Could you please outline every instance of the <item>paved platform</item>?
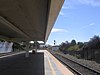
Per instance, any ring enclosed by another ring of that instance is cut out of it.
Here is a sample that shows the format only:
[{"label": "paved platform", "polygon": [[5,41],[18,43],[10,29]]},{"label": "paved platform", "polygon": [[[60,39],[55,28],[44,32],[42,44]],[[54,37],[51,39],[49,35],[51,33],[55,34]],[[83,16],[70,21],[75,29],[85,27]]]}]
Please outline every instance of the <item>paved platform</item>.
[{"label": "paved platform", "polygon": [[39,51],[44,53],[44,57],[45,69],[45,75],[75,75],[69,70],[61,63],[49,52],[46,50],[42,51],[44,50]]},{"label": "paved platform", "polygon": [[2,59],[0,59],[0,75],[44,75],[45,74],[44,71],[44,53],[30,54],[30,57],[29,58],[25,58],[25,54],[23,54],[25,53],[21,54],[9,57]]},{"label": "paved platform", "polygon": [[1,58],[0,59],[0,75],[75,75],[71,72],[64,66],[54,57],[47,51],[45,50],[39,50],[41,51],[37,51],[39,52],[35,54],[30,53],[30,57],[26,58],[25,59],[25,54],[23,53],[17,55]]}]

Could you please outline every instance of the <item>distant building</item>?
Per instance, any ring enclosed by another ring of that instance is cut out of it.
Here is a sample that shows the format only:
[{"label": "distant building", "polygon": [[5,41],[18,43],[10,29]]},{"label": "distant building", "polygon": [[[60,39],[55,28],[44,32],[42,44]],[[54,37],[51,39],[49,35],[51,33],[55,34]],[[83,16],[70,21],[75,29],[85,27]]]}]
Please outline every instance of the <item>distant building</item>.
[{"label": "distant building", "polygon": [[59,49],[59,46],[52,46],[52,50],[56,50],[55,51]]}]

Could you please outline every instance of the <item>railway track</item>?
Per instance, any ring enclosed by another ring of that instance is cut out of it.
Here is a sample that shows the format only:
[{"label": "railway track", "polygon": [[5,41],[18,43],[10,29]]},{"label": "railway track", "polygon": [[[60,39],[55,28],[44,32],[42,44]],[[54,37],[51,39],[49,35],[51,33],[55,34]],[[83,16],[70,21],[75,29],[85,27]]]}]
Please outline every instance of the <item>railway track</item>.
[{"label": "railway track", "polygon": [[54,54],[53,55],[65,65],[69,67],[76,75],[100,75],[100,72],[94,69],[79,63],[67,58],[65,55],[58,53]]}]

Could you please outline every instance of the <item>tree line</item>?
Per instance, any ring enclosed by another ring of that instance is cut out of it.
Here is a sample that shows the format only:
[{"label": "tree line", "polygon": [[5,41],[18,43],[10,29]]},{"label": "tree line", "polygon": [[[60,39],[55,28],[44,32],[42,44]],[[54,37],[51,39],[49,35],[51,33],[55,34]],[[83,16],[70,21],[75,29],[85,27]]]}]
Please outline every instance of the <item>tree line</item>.
[{"label": "tree line", "polygon": [[75,40],[73,40],[70,42],[66,41],[61,43],[60,48],[59,46],[59,50],[65,53],[66,54],[67,53],[75,56],[79,58],[90,60],[94,60],[98,62],[100,62],[100,37],[96,35],[91,38],[90,39],[88,42],[77,42],[77,44]]}]

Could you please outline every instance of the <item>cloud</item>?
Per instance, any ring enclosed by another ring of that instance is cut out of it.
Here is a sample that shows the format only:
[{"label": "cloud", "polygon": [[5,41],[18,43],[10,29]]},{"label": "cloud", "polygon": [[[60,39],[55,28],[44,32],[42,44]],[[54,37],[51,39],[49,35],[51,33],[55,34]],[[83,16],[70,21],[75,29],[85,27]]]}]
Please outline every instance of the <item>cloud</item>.
[{"label": "cloud", "polygon": [[53,28],[51,32],[69,32],[67,30],[63,29]]},{"label": "cloud", "polygon": [[74,9],[76,8],[70,5],[66,5],[68,6],[64,6],[61,8],[67,10],[70,9]]},{"label": "cloud", "polygon": [[71,8],[76,6],[74,5],[87,5],[94,6],[95,7],[100,6],[100,0],[66,0],[66,2],[65,0],[66,4],[63,8],[65,8],[66,5],[67,7],[66,9]]},{"label": "cloud", "polygon": [[90,23],[89,26],[92,26],[96,23]]},{"label": "cloud", "polygon": [[67,7],[63,6],[62,9],[69,9],[69,7],[65,6]]},{"label": "cloud", "polygon": [[64,16],[64,13],[62,12],[59,13],[61,14],[59,15]]},{"label": "cloud", "polygon": [[82,4],[94,6],[100,6],[100,0],[77,0]]},{"label": "cloud", "polygon": [[89,27],[94,26],[95,23],[91,23],[88,25],[84,26],[81,28],[79,29],[84,29]]},{"label": "cloud", "polygon": [[65,0],[64,7],[63,5],[62,9],[74,9],[73,5],[73,1],[72,3],[73,0]]}]

